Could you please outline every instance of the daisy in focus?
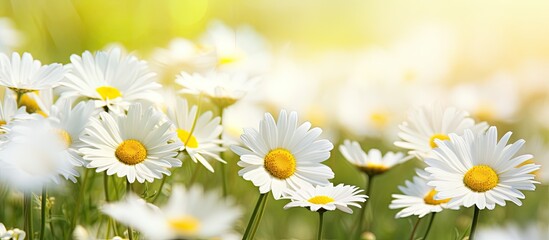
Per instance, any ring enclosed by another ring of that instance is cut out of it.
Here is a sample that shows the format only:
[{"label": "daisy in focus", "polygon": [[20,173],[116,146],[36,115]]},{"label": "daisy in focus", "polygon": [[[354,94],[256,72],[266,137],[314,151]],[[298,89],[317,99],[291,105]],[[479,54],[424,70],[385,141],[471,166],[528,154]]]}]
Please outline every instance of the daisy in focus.
[{"label": "daisy in focus", "polygon": [[187,190],[182,186],[175,186],[170,197],[167,204],[161,208],[156,207],[133,194],[129,195],[125,200],[116,203],[106,204],[102,209],[103,212],[124,224],[132,227],[141,232],[149,239],[208,239],[218,237],[231,232],[233,226],[241,215],[241,210],[237,207],[231,199],[225,200],[216,192],[206,192],[200,187],[194,186]]},{"label": "daisy in focus", "polygon": [[[447,208],[446,203],[450,201],[450,199],[435,199],[436,192],[434,188],[427,185],[427,180],[420,176],[429,174],[421,170],[417,170],[419,176],[414,176],[412,181],[405,180],[405,186],[399,186],[398,188],[404,194],[393,194],[392,197],[394,198],[389,206],[390,209],[397,209],[402,208],[402,210],[397,213],[395,217],[398,218],[404,218],[412,215],[416,215],[421,218],[430,213],[440,212],[444,209]],[[453,208],[457,209],[458,207]]]},{"label": "daisy in focus", "polygon": [[68,72],[66,78],[62,83],[63,87],[62,97],[71,99],[82,97],[94,100],[95,104],[97,108],[105,107],[120,114],[129,107],[131,103],[142,101],[155,103],[160,101],[161,97],[156,91],[162,86],[154,81],[156,74],[150,71],[146,62],[140,60],[134,56],[130,55],[125,56],[120,48],[115,48],[108,51],[99,51],[92,55],[89,51],[84,52],[82,56],[74,55],[71,56],[71,64],[67,65]]},{"label": "daisy in focus", "polygon": [[264,119],[260,121],[259,129],[244,129],[241,139],[247,147],[231,146],[232,151],[240,156],[239,166],[244,168],[238,172],[243,178],[250,181],[259,188],[261,195],[272,191],[274,199],[280,199],[283,193],[291,189],[297,189],[305,184],[320,185],[327,185],[334,176],[333,171],[327,166],[320,163],[329,158],[333,145],[327,140],[323,139],[317,140],[322,131],[319,127],[311,129],[311,125],[308,121],[298,126],[297,112],[288,113],[283,109],[279,115],[277,123],[271,114],[266,113]]},{"label": "daisy in focus", "polygon": [[80,149],[84,160],[88,161],[87,168],[96,168],[96,172],[106,171],[106,175],[116,175],[127,179],[131,183],[137,181],[141,183],[145,181],[151,182],[155,179],[162,179],[162,174],[170,175],[168,168],[181,166],[181,161],[175,157],[182,144],[176,141],[176,134],[171,123],[162,121],[165,116],[152,107],[146,108],[139,104],[129,106],[127,115],[120,115],[102,112],[99,119],[92,118],[89,124],[80,139],[89,146]]},{"label": "daisy in focus", "polygon": [[458,206],[470,207],[474,205],[479,209],[494,209],[496,204],[504,207],[507,201],[511,201],[520,206],[522,202],[518,199],[524,199],[525,197],[521,190],[534,191],[536,182],[532,173],[541,167],[532,163],[520,166],[534,156],[527,154],[515,156],[525,142],[521,139],[511,144],[507,144],[512,132],[508,132],[498,141],[496,127],[490,127],[486,133],[475,134],[470,130],[465,130],[465,134],[461,136],[451,133],[448,141],[435,140],[439,147],[435,149],[432,157],[425,160],[428,166],[425,170],[430,173],[428,185],[433,186],[437,192],[435,199],[451,199],[448,203],[448,207],[452,208]]},{"label": "daisy in focus", "polygon": [[65,75],[65,71],[62,65],[55,63],[47,65],[42,65],[40,61],[34,59],[30,53],[23,53],[23,55],[13,52],[10,58],[7,54],[0,53],[0,85],[4,86],[16,92],[21,95],[28,92],[56,87]]},{"label": "daisy in focus", "polygon": [[361,207],[358,203],[365,202],[368,196],[359,193],[364,191],[357,188],[359,187],[341,184],[334,186],[332,184],[324,186],[318,186],[314,187],[309,185],[305,185],[298,190],[288,192],[288,196],[283,199],[289,199],[292,201],[285,205],[284,210],[293,207],[305,207],[312,211],[332,211],[337,209],[347,213],[352,214],[353,210],[348,206]]},{"label": "daisy in focus", "polygon": [[29,191],[40,190],[43,186],[52,182],[58,184],[61,182],[60,174],[61,175],[76,182],[75,176],[80,176],[66,158],[65,149],[65,144],[59,134],[58,130],[50,119],[43,118],[42,116],[34,114],[25,119],[14,121],[11,124],[3,126],[6,132],[5,137],[6,141],[0,146],[0,180],[17,189],[24,191]]},{"label": "daisy in focus", "polygon": [[210,111],[204,113],[198,116],[198,106],[193,106],[189,109],[187,100],[177,96],[173,101],[173,103],[168,105],[168,117],[174,124],[177,129],[177,140],[181,145],[180,151],[186,151],[194,162],[199,162],[210,171],[214,172],[213,168],[206,158],[211,158],[223,163],[227,163],[219,157],[219,153],[225,150],[219,146],[220,142],[219,137],[224,128],[220,124],[220,117],[212,118],[214,114]]},{"label": "daisy in focus", "polygon": [[382,155],[381,151],[377,149],[370,149],[367,155],[357,141],[344,140],[344,144],[340,145],[339,149],[342,154],[345,158],[348,161],[360,170],[365,173],[369,176],[373,176],[378,175],[384,173],[396,165],[404,162],[410,159],[410,157],[406,157],[403,153],[398,152],[396,153],[392,152],[388,152],[384,155]]},{"label": "daisy in focus", "polygon": [[474,133],[480,133],[485,131],[488,127],[487,123],[483,122],[479,123],[475,123],[474,119],[470,118],[468,113],[457,109],[453,107],[444,108],[439,105],[431,105],[418,108],[411,112],[408,117],[408,120],[399,125],[401,131],[398,135],[402,141],[394,142],[396,146],[409,150],[409,154],[417,157],[420,159],[424,159],[430,155],[433,149],[437,147],[436,139],[444,141],[449,139],[448,134],[452,133],[463,134],[465,129],[470,129]]},{"label": "daisy in focus", "polygon": [[179,92],[182,93],[207,96],[215,105],[221,108],[225,108],[232,105],[245,96],[245,95],[254,83],[247,76],[240,74],[236,74],[217,72],[209,72],[203,75],[198,73],[190,74],[183,72],[177,77],[176,82],[184,88]]}]

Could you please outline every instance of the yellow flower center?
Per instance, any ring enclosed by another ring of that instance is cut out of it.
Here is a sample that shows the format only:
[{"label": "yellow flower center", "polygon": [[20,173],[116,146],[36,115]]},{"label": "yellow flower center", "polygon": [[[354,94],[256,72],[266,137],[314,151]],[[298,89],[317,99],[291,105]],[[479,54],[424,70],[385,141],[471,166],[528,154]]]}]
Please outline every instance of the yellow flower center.
[{"label": "yellow flower center", "polygon": [[168,223],[171,228],[177,232],[183,234],[193,234],[197,232],[200,226],[200,222],[195,218],[191,216],[183,216],[185,217],[170,219],[169,218]]},{"label": "yellow flower center", "polygon": [[294,174],[296,169],[296,162],[295,158],[292,153],[285,149],[279,148],[270,151],[264,158],[264,166],[267,171],[273,176],[280,179],[284,179],[288,178]]},{"label": "yellow flower center", "polygon": [[370,119],[374,125],[376,127],[381,129],[382,128],[386,127],[389,121],[389,118],[388,113],[387,113],[383,111],[378,111],[370,114]]},{"label": "yellow flower center", "polygon": [[309,199],[307,200],[311,203],[316,204],[325,204],[329,203],[334,202],[334,199],[330,197],[323,195],[319,195],[321,196],[316,196]]},{"label": "yellow flower center", "polygon": [[466,172],[463,179],[464,184],[473,191],[478,192],[485,192],[494,188],[498,183],[499,179],[497,174],[491,167],[484,165],[479,165],[473,167]]},{"label": "yellow flower center", "polygon": [[117,148],[115,152],[116,158],[121,162],[128,165],[134,165],[138,164],[142,162],[146,159],[147,155],[147,151],[143,144],[136,140],[131,139],[129,140],[124,140]]},{"label": "yellow flower center", "polygon": [[431,147],[431,148],[435,148],[438,147],[438,146],[435,141],[437,139],[441,140],[442,141],[448,140],[450,139],[447,135],[443,134],[436,134],[432,135],[429,142]]},{"label": "yellow flower center", "polygon": [[382,164],[372,163],[368,163],[364,166],[361,166],[359,167],[361,171],[362,171],[369,175],[376,175],[381,174],[389,170],[389,167],[386,166]]},{"label": "yellow flower center", "polygon": [[[47,117],[47,114],[42,111],[37,102],[33,97],[29,96],[27,93],[22,95],[19,101],[19,105],[20,107],[25,106],[26,108],[26,112],[30,114],[36,113],[41,115],[45,117]],[[36,91],[32,91],[37,94],[39,93]]]},{"label": "yellow flower center", "polygon": [[233,63],[238,61],[242,58],[239,54],[233,53],[235,54],[228,54],[221,56],[219,56],[219,65],[221,65]]},{"label": "yellow flower center", "polygon": [[7,122],[4,120],[0,120],[0,126],[6,125]]},{"label": "yellow flower center", "polygon": [[434,195],[435,196],[437,192],[433,189],[426,195],[425,194],[424,201],[425,203],[431,205],[437,205],[449,202],[450,200],[449,198],[445,199],[437,200],[434,199]]},{"label": "yellow flower center", "polygon": [[72,139],[69,133],[66,131],[62,129],[58,129],[57,133],[65,145],[65,148],[68,148],[72,143]]},{"label": "yellow flower center", "polygon": [[195,148],[196,148],[200,145],[199,144],[196,138],[192,134],[185,130],[181,129],[177,129],[177,136],[186,147]]},{"label": "yellow flower center", "polygon": [[112,99],[114,99],[122,96],[121,92],[116,88],[115,87],[107,86],[100,86],[102,87],[98,87],[96,90],[99,94],[103,100]]}]

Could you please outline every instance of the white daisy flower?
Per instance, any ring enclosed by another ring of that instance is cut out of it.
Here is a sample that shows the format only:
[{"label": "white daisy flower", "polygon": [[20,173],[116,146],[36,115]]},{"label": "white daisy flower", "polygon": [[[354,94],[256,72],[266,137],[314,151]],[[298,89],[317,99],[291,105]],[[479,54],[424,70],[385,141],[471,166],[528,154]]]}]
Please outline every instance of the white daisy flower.
[{"label": "white daisy flower", "polygon": [[176,133],[170,130],[174,127],[170,122],[161,122],[164,116],[152,107],[145,109],[139,104],[129,106],[128,115],[119,115],[102,112],[99,119],[92,118],[90,124],[85,130],[81,140],[89,146],[80,149],[84,160],[89,161],[88,168],[96,168],[97,172],[106,171],[107,176],[117,174],[118,177],[125,177],[131,184],[135,181],[142,183],[146,181],[151,182],[155,179],[161,179],[163,174],[170,175],[168,168],[181,166],[181,161],[176,158],[177,151],[181,146],[176,140]]},{"label": "white daisy flower", "polygon": [[168,117],[175,124],[177,135],[177,141],[182,144],[180,150],[181,151],[186,150],[190,157],[195,163],[199,162],[210,171],[214,172],[213,168],[206,158],[212,158],[225,164],[226,162],[219,157],[219,153],[225,150],[219,146],[220,142],[219,137],[224,128],[220,125],[220,117],[212,118],[214,114],[210,111],[204,113],[198,116],[198,106],[193,106],[189,109],[187,100],[177,96],[173,101],[174,103],[168,105]]},{"label": "white daisy flower", "polygon": [[5,227],[3,223],[0,223],[0,239],[3,240],[24,240],[26,236],[26,233],[23,231],[17,228],[12,229],[8,230]]},{"label": "white daisy flower", "polygon": [[203,75],[198,73],[190,74],[183,72],[177,77],[176,82],[184,88],[179,92],[184,93],[198,95],[202,94],[208,97],[217,106],[225,108],[233,104],[245,96],[253,83],[247,76],[240,74],[235,74],[216,72],[209,72]]},{"label": "white daisy flower", "polygon": [[128,109],[129,105],[135,101],[158,102],[161,97],[156,91],[161,88],[160,84],[154,82],[156,74],[150,71],[146,63],[131,55],[124,56],[119,48],[114,48],[107,52],[99,51],[93,55],[87,51],[80,56],[76,55],[71,56],[71,64],[66,65],[69,70],[65,79],[62,83],[63,87],[62,97],[74,98],[81,97],[92,99],[96,102],[96,107],[106,107],[110,110],[119,113]]},{"label": "white daisy flower", "polygon": [[[429,175],[428,173],[418,169],[418,176],[414,176],[412,181],[405,180],[405,186],[398,186],[399,190],[404,194],[392,194],[393,199],[389,207],[391,209],[395,209],[404,208],[396,214],[395,218],[404,218],[412,215],[416,215],[421,218],[430,213],[439,212],[448,207],[445,204],[451,200],[449,199],[435,199],[436,191],[433,187],[427,185],[427,180],[421,176]],[[457,209],[458,207],[453,208]]]},{"label": "white daisy flower", "polygon": [[408,120],[399,125],[401,131],[398,135],[402,141],[395,142],[396,146],[410,150],[409,155],[414,155],[420,159],[424,159],[430,155],[433,149],[437,147],[436,140],[449,140],[448,134],[452,133],[463,134],[465,129],[470,129],[475,133],[480,133],[485,131],[488,127],[487,123],[483,122],[476,124],[474,120],[470,118],[468,113],[457,109],[453,107],[444,108],[439,105],[433,105],[417,108],[408,115]]},{"label": "white daisy flower", "polygon": [[5,92],[4,97],[3,103],[1,104],[0,105],[0,126],[2,126],[10,123],[13,118],[17,113],[18,109],[15,96],[14,96],[8,92]]},{"label": "white daisy flower", "polygon": [[530,222],[523,225],[527,227],[522,227],[513,223],[509,224],[508,222],[505,226],[500,226],[480,227],[476,234],[475,239],[484,240],[491,240],[495,239],[500,240],[540,240],[549,239],[549,233],[547,230],[547,226],[540,226],[535,222]]},{"label": "white daisy flower", "polygon": [[132,227],[143,234],[149,239],[207,239],[214,238],[229,233],[234,225],[241,215],[241,210],[235,206],[232,199],[225,200],[221,198],[217,192],[206,192],[200,187],[194,186],[187,190],[182,186],[174,186],[170,199],[167,204],[161,208],[156,207],[133,194],[129,195],[125,200],[115,203],[107,204],[103,206],[102,211],[116,220],[124,224]]},{"label": "white daisy flower", "polygon": [[495,205],[505,206],[507,201],[511,201],[520,206],[522,202],[518,199],[525,199],[524,194],[519,190],[535,190],[534,175],[530,173],[538,169],[539,165],[532,164],[520,165],[534,156],[529,154],[514,156],[526,141],[521,139],[512,144],[507,144],[512,133],[508,132],[498,141],[496,127],[490,127],[486,133],[475,134],[470,130],[465,130],[465,134],[461,136],[454,134],[449,135],[449,141],[435,140],[438,147],[434,151],[434,155],[424,161],[430,166],[425,169],[430,173],[428,185],[433,186],[438,193],[434,199],[441,199],[452,198],[448,203],[448,207],[462,206],[469,207],[475,205],[480,209],[487,208],[491,210],[495,208]]},{"label": "white daisy flower", "polygon": [[53,89],[43,89],[45,90],[28,92],[22,95],[19,100],[19,105],[20,107],[24,106],[27,113],[31,114],[36,113],[46,117],[50,114],[50,110],[54,103],[53,98]]},{"label": "white daisy flower", "polygon": [[86,162],[82,157],[78,149],[88,146],[79,138],[84,131],[94,114],[95,107],[93,102],[90,101],[86,102],[81,102],[73,107],[71,100],[58,100],[51,110],[50,118],[54,118],[58,120],[55,125],[59,134],[62,138],[65,145],[65,150],[69,156],[68,160],[75,166],[84,166]]},{"label": "white daisy flower", "polygon": [[360,204],[357,203],[365,202],[368,196],[359,193],[364,192],[355,186],[340,184],[336,186],[331,185],[324,186],[318,186],[314,187],[309,185],[304,185],[301,189],[293,191],[288,191],[288,196],[283,199],[291,199],[292,201],[284,206],[284,210],[293,207],[304,207],[308,208],[312,211],[332,211],[337,209],[350,214],[354,212],[352,210],[349,206],[361,208]]},{"label": "white daisy flower", "polygon": [[410,157],[405,157],[404,153],[398,152],[396,153],[392,152],[388,152],[384,155],[382,155],[381,151],[377,149],[370,149],[367,155],[357,141],[344,140],[344,144],[340,145],[339,149],[342,154],[345,158],[348,161],[360,170],[370,176],[381,174],[387,171],[396,165],[404,162],[410,159]]},{"label": "white daisy flower", "polygon": [[239,166],[244,168],[238,172],[240,176],[256,185],[262,194],[272,191],[274,198],[278,200],[287,189],[297,189],[305,184],[320,185],[327,185],[334,176],[333,171],[327,166],[320,163],[330,158],[330,152],[333,148],[332,143],[325,139],[317,140],[322,131],[319,127],[311,129],[311,124],[306,122],[298,126],[297,112],[292,112],[288,115],[286,111],[282,110],[276,123],[271,114],[266,113],[259,125],[259,130],[253,129],[244,129],[241,139],[247,147],[231,146],[232,151],[240,156]]},{"label": "white daisy flower", "polygon": [[41,190],[42,186],[51,182],[58,184],[60,183],[59,175],[63,175],[66,178],[76,181],[75,177],[79,175],[78,173],[68,161],[65,152],[65,144],[59,134],[59,133],[52,120],[43,118],[43,117],[34,113],[30,118],[18,121],[14,121],[9,125],[3,126],[7,132],[5,136],[6,140],[0,147],[0,179],[9,185],[21,190]]},{"label": "white daisy flower", "polygon": [[48,65],[42,65],[40,61],[34,59],[30,53],[24,53],[22,56],[15,52],[11,54],[11,59],[7,54],[0,53],[0,84],[13,90],[22,93],[38,90],[46,89],[55,87],[64,78],[65,72],[62,65],[55,63]]}]

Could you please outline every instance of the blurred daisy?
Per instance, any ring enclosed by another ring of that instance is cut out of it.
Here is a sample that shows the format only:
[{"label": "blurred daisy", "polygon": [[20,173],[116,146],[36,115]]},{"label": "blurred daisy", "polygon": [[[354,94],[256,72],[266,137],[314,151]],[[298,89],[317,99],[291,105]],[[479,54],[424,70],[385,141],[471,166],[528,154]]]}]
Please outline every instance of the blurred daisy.
[{"label": "blurred daisy", "polygon": [[278,200],[287,189],[297,189],[305,184],[320,185],[327,185],[330,179],[334,177],[333,171],[327,166],[320,163],[329,158],[333,145],[326,139],[317,140],[323,130],[316,128],[311,129],[311,124],[306,122],[298,126],[298,119],[296,111],[289,114],[285,111],[281,110],[277,123],[271,114],[266,113],[259,125],[259,130],[253,129],[245,129],[241,139],[247,147],[232,146],[231,150],[240,156],[239,166],[244,168],[238,172],[240,176],[256,185],[262,194],[272,191],[274,198]]},{"label": "blurred daisy", "polygon": [[76,55],[71,56],[71,64],[67,65],[69,71],[66,78],[61,84],[66,88],[62,88],[62,97],[74,98],[83,97],[94,100],[97,107],[106,107],[110,110],[121,114],[123,110],[127,110],[130,104],[137,101],[154,102],[158,102],[162,97],[155,91],[161,88],[160,84],[154,82],[156,74],[150,71],[145,61],[142,61],[131,55],[123,55],[118,47],[107,51],[98,51],[93,55],[87,51],[80,56]]},{"label": "blurred daisy", "polygon": [[213,168],[206,158],[212,158],[223,163],[227,163],[219,157],[219,153],[225,150],[219,146],[220,142],[219,137],[224,128],[220,125],[220,117],[216,117],[212,119],[213,115],[211,111],[206,112],[198,116],[198,106],[192,106],[189,110],[188,101],[180,97],[176,97],[173,101],[173,103],[168,105],[168,117],[174,124],[177,129],[177,141],[182,144],[180,150],[181,151],[186,150],[190,157],[195,162],[199,162],[210,171],[214,172]]},{"label": "blurred daisy", "polygon": [[72,165],[68,162],[64,153],[65,144],[59,136],[58,132],[52,121],[36,114],[30,119],[18,121],[14,121],[9,125],[5,125],[7,141],[2,143],[0,147],[0,180],[4,181],[10,186],[25,191],[41,190],[42,186],[51,182],[59,184],[61,175],[68,179],[76,181],[75,177],[79,175]]},{"label": "blurred daisy", "polygon": [[465,130],[465,134],[461,136],[454,134],[449,134],[449,141],[434,140],[439,147],[434,150],[433,156],[424,160],[428,165],[426,171],[430,173],[428,185],[433,186],[438,193],[436,197],[440,199],[452,198],[447,204],[450,208],[462,205],[468,207],[475,205],[479,209],[494,209],[496,204],[502,206],[506,205],[505,201],[511,201],[520,206],[522,202],[518,199],[525,199],[524,194],[519,190],[535,190],[534,175],[530,173],[538,169],[540,165],[530,164],[520,165],[533,157],[529,154],[514,156],[526,142],[522,139],[512,144],[507,144],[512,132],[507,133],[498,141],[496,127],[490,127],[486,133],[475,134],[470,130]]},{"label": "blurred daisy", "polygon": [[[412,215],[416,215],[421,218],[430,213],[440,212],[447,207],[446,204],[451,199],[436,199],[435,196],[437,193],[433,187],[427,185],[427,180],[420,176],[424,175],[428,175],[428,173],[418,169],[418,176],[414,176],[411,182],[407,180],[405,182],[405,186],[398,186],[399,190],[404,194],[392,194],[393,199],[389,207],[391,209],[395,209],[404,208],[396,214],[396,218],[404,218]],[[455,207],[456,210],[459,207]]]},{"label": "blurred daisy", "polygon": [[325,186],[318,186],[314,187],[309,185],[305,185],[298,190],[288,192],[288,196],[283,198],[293,200],[284,206],[284,210],[293,207],[305,207],[312,211],[332,211],[337,209],[350,214],[353,213],[352,209],[348,206],[361,207],[358,202],[365,202],[368,196],[359,193],[364,191],[357,188],[359,187],[341,184],[334,186],[332,184]]},{"label": "blurred daisy", "polygon": [[3,224],[4,223],[0,223],[0,240],[24,240],[26,236],[26,233],[23,231],[17,228],[9,230],[7,230]]},{"label": "blurred daisy", "polygon": [[478,229],[475,239],[484,240],[491,240],[495,239],[500,240],[541,240],[549,238],[549,233],[543,228],[539,226],[535,222],[531,222],[524,225],[527,227],[521,227],[515,224],[507,224],[504,226],[500,226],[482,227]]},{"label": "blurred daisy", "polygon": [[22,37],[19,31],[18,31],[14,28],[13,23],[11,19],[3,17],[4,18],[0,18],[0,52],[2,52],[6,53],[10,52],[16,47],[22,44]]},{"label": "blurred daisy", "polygon": [[535,175],[535,179],[539,180],[541,183],[546,185],[549,184],[549,155],[548,146],[547,142],[543,138],[543,137],[539,135],[535,135],[532,139],[528,139],[529,144],[526,145],[520,153],[530,153],[534,155],[534,158],[526,161],[519,166],[532,163],[540,164],[540,169],[530,173]]},{"label": "blurred daisy", "polygon": [[151,182],[155,179],[161,179],[163,174],[170,175],[168,168],[181,166],[181,161],[176,158],[177,150],[182,146],[176,141],[176,133],[172,131],[173,124],[166,122],[161,122],[163,115],[151,107],[144,109],[140,104],[130,105],[127,116],[102,112],[99,119],[92,118],[90,124],[84,131],[81,140],[89,146],[80,149],[84,160],[89,161],[88,168],[96,168],[97,172],[106,171],[106,175],[115,175],[126,178],[131,184],[136,180],[141,183],[145,181]]},{"label": "blurred daisy", "polygon": [[53,88],[64,78],[65,72],[62,65],[55,63],[48,65],[42,65],[40,61],[34,59],[30,53],[24,53],[22,56],[15,52],[11,54],[11,59],[7,54],[0,53],[0,84],[13,90],[21,94],[32,91]]},{"label": "blurred daisy", "polygon": [[415,109],[408,115],[408,120],[402,123],[399,127],[401,131],[398,135],[402,141],[395,142],[396,146],[410,150],[409,154],[414,155],[420,159],[423,159],[431,154],[432,150],[438,146],[436,142],[437,139],[443,141],[449,139],[448,134],[452,133],[463,134],[464,129],[471,129],[474,134],[484,132],[488,127],[487,123],[483,122],[476,124],[474,120],[470,118],[467,112],[461,111],[453,107],[444,108],[439,105],[431,105]]},{"label": "blurred daisy", "polygon": [[219,21],[213,21],[210,25],[201,39],[201,43],[206,46],[214,48],[216,52],[218,61],[218,66],[222,71],[243,72],[247,74],[254,75],[261,74],[267,71],[270,64],[271,57],[265,39],[249,26],[241,26],[234,30]]},{"label": "blurred daisy", "polygon": [[161,73],[160,79],[173,82],[173,77],[183,71],[189,73],[204,73],[213,70],[217,64],[217,58],[215,49],[206,47],[202,47],[186,39],[180,38],[176,38],[171,40],[167,49],[160,48],[155,50],[152,55],[151,66],[158,70],[157,72]]},{"label": "blurred daisy", "polygon": [[384,173],[397,164],[403,163],[411,158],[406,156],[402,153],[387,152],[385,155],[382,155],[381,151],[377,149],[370,149],[367,155],[357,141],[344,140],[344,144],[340,145],[339,149],[342,154],[345,158],[348,161],[360,170],[370,176],[372,176]]},{"label": "blurred daisy", "polygon": [[15,96],[14,96],[8,92],[7,91],[4,95],[4,99],[2,104],[0,104],[0,126],[2,126],[10,123],[13,117],[17,114],[18,110],[16,101]]},{"label": "blurred daisy", "polygon": [[177,77],[176,82],[184,88],[179,92],[184,93],[198,95],[205,95],[215,104],[219,107],[225,108],[235,103],[243,97],[244,97],[253,82],[249,78],[244,75],[238,74],[233,74],[217,72],[210,72],[204,75],[196,73],[191,75],[187,73],[183,72]]},{"label": "blurred daisy", "polygon": [[207,239],[214,238],[229,233],[234,225],[241,215],[241,210],[235,206],[231,199],[227,200],[222,199],[217,192],[206,192],[200,187],[194,186],[189,189],[179,186],[173,188],[171,196],[166,205],[160,208],[146,202],[135,195],[131,194],[124,200],[116,203],[106,204],[101,210],[118,221],[133,228],[142,233],[150,239]]}]

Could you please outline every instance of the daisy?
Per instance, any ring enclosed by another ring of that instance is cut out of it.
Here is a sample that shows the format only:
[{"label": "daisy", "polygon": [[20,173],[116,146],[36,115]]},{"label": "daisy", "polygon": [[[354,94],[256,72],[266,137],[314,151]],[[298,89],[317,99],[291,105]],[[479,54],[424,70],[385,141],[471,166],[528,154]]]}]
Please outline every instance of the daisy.
[{"label": "daisy", "polygon": [[42,65],[40,61],[34,59],[30,53],[24,53],[22,56],[15,52],[11,54],[11,59],[7,54],[0,53],[0,84],[13,90],[21,94],[32,91],[53,88],[64,78],[65,72],[62,65],[55,63],[48,65]]},{"label": "daisy", "polygon": [[225,150],[219,146],[220,143],[219,136],[224,128],[220,124],[220,117],[213,118],[213,113],[208,111],[198,116],[198,106],[193,106],[189,109],[187,100],[180,97],[176,97],[173,104],[168,104],[168,117],[174,124],[177,129],[177,140],[181,145],[180,151],[186,150],[190,157],[195,163],[199,162],[210,171],[214,173],[214,169],[205,157],[211,158],[223,163],[227,163],[219,157],[219,153]]},{"label": "daisy", "polygon": [[365,173],[369,176],[373,176],[384,173],[397,164],[403,163],[411,158],[406,156],[402,153],[387,152],[385,155],[382,155],[381,151],[377,149],[370,149],[367,155],[357,141],[344,140],[344,144],[340,145],[339,149],[342,154],[345,158],[348,161],[360,170]]},{"label": "daisy", "polygon": [[9,230],[6,229],[3,223],[0,223],[0,239],[3,240],[24,240],[26,236],[26,233],[23,231],[17,228],[16,228]]},{"label": "daisy", "polygon": [[15,96],[14,96],[8,92],[5,92],[4,97],[3,103],[1,104],[0,105],[0,126],[2,126],[10,123],[13,118],[17,113],[18,109]]},{"label": "daisy", "polygon": [[29,191],[41,190],[42,186],[52,182],[59,184],[61,175],[68,179],[76,181],[75,177],[80,175],[67,160],[64,151],[65,144],[59,136],[59,134],[52,121],[35,114],[29,118],[13,122],[3,127],[6,132],[5,136],[6,140],[0,147],[0,179],[17,189],[28,192]]},{"label": "daisy", "polygon": [[332,211],[337,209],[349,214],[353,213],[352,209],[348,206],[361,207],[357,202],[365,202],[368,196],[359,193],[364,191],[357,188],[359,187],[341,184],[334,186],[332,184],[324,186],[318,186],[314,187],[309,185],[304,185],[301,189],[288,192],[288,196],[283,198],[293,200],[284,206],[284,210],[293,207],[305,207],[312,211]]},{"label": "daisy", "polygon": [[211,239],[229,233],[241,215],[241,210],[234,205],[234,201],[222,199],[217,192],[206,192],[200,187],[194,186],[187,190],[182,186],[174,186],[168,203],[160,208],[148,203],[134,194],[130,194],[126,199],[119,202],[108,204],[102,207],[102,211],[116,220],[124,224],[132,227],[141,232],[149,239]]},{"label": "daisy", "polygon": [[465,130],[465,134],[461,136],[451,133],[448,141],[435,140],[439,147],[434,150],[434,156],[425,160],[428,166],[425,170],[430,173],[430,179],[428,185],[433,186],[438,193],[434,199],[441,199],[452,198],[448,203],[448,207],[454,207],[459,206],[470,207],[474,205],[479,209],[494,209],[496,204],[504,207],[507,201],[511,201],[520,206],[524,195],[520,190],[535,190],[534,175],[530,173],[541,167],[532,163],[520,166],[520,165],[534,156],[527,154],[515,156],[525,142],[521,139],[512,144],[507,144],[512,133],[508,131],[498,142],[496,127],[490,127],[486,133],[475,134],[470,130]]},{"label": "daisy", "polygon": [[66,88],[63,88],[62,97],[73,98],[83,97],[94,100],[97,108],[104,107],[121,114],[123,110],[127,110],[130,104],[135,101],[158,102],[161,97],[156,91],[162,86],[154,81],[156,74],[150,71],[145,61],[142,61],[131,55],[123,55],[120,48],[115,48],[108,51],[98,51],[94,55],[86,50],[81,56],[75,55],[71,55],[71,64],[67,65],[69,71],[65,79],[61,84]]},{"label": "daisy", "polygon": [[181,146],[176,140],[176,133],[171,130],[173,126],[168,122],[161,122],[164,116],[152,107],[144,109],[140,104],[130,105],[127,115],[119,115],[102,112],[99,119],[92,118],[80,139],[90,147],[79,148],[84,160],[89,161],[87,168],[96,168],[96,172],[106,171],[106,175],[115,175],[127,178],[128,182],[132,183],[136,180],[141,183],[145,181],[151,182],[155,179],[161,179],[163,174],[170,175],[168,168],[181,166],[181,161],[176,158],[177,151]]},{"label": "daisy", "polygon": [[546,226],[540,226],[535,222],[524,223],[525,228],[513,223],[509,224],[508,222],[505,226],[493,226],[480,228],[476,237],[476,239],[483,240],[491,240],[495,239],[502,240],[515,240],[519,239],[530,240],[536,240],[549,239],[549,233],[547,230]]},{"label": "daisy", "polygon": [[209,72],[203,75],[198,73],[190,74],[183,72],[177,77],[176,82],[184,88],[179,92],[184,93],[198,95],[205,95],[215,104],[219,107],[224,108],[232,105],[245,96],[245,95],[253,83],[249,78],[241,74],[235,74],[216,72]]},{"label": "daisy", "polygon": [[409,114],[408,120],[399,125],[401,131],[398,135],[402,141],[395,142],[396,146],[410,150],[409,155],[414,155],[420,159],[424,159],[430,155],[433,149],[438,146],[435,140],[449,140],[448,134],[452,133],[463,134],[465,129],[471,129],[474,134],[484,132],[488,127],[487,123],[483,122],[476,124],[474,120],[470,118],[468,113],[457,109],[453,107],[444,108],[439,105],[431,105],[418,108]]},{"label": "daisy", "polygon": [[[396,218],[403,218],[415,215],[421,218],[430,213],[440,212],[447,207],[446,204],[451,199],[434,199],[437,193],[435,189],[427,184],[427,180],[420,176],[429,174],[419,169],[417,171],[419,176],[414,176],[412,181],[405,180],[405,186],[399,186],[398,188],[404,194],[393,194],[392,197],[394,198],[389,206],[390,209],[395,209],[404,208],[396,214]],[[453,208],[457,209],[458,207]]]},{"label": "daisy", "polygon": [[34,113],[39,114],[46,117],[50,114],[50,110],[54,103],[53,96],[53,89],[43,89],[45,90],[28,92],[21,96],[18,103],[20,107],[24,106],[27,113],[31,114]]},{"label": "daisy", "polygon": [[85,147],[86,145],[80,138],[81,135],[93,116],[95,108],[94,103],[90,101],[86,102],[81,102],[72,108],[72,102],[68,100],[58,100],[54,106],[52,106],[50,117],[56,120],[55,126],[60,136],[65,144],[65,150],[68,156],[68,160],[75,166],[84,166],[86,163],[80,154],[79,149]]},{"label": "daisy", "polygon": [[247,147],[232,146],[231,149],[240,156],[239,166],[243,167],[238,174],[258,187],[261,194],[272,192],[275,199],[280,199],[283,193],[289,189],[296,189],[307,183],[315,185],[327,185],[334,174],[330,168],[320,163],[330,158],[330,150],[334,147],[327,139],[316,140],[322,131],[318,128],[311,129],[311,124],[306,122],[298,126],[297,112],[288,113],[282,109],[277,123],[271,114],[266,113],[259,125],[259,130],[253,129],[245,129],[241,139]]}]

